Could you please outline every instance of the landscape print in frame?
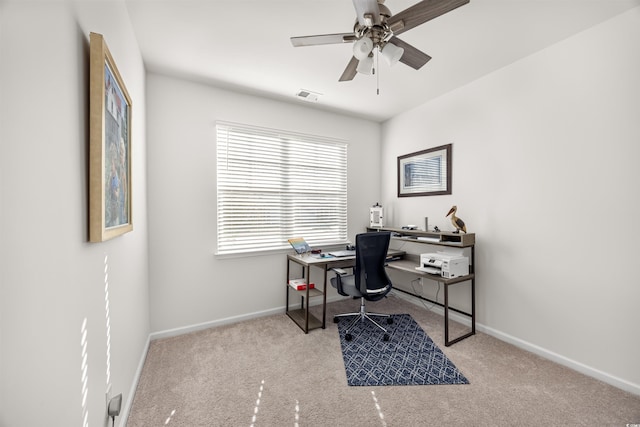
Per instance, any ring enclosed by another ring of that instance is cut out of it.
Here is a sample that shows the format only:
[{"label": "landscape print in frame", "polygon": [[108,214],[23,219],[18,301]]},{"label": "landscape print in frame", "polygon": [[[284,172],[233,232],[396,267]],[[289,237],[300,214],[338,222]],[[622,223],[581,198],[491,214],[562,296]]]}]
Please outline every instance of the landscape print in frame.
[{"label": "landscape print in frame", "polygon": [[451,194],[452,172],[452,144],[440,146],[404,155],[398,157],[398,197],[426,196]]}]

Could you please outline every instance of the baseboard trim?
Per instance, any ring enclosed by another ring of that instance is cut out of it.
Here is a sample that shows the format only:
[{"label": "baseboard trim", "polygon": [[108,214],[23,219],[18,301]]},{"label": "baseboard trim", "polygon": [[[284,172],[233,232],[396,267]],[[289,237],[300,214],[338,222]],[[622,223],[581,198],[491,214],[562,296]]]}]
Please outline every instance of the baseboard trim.
[{"label": "baseboard trim", "polygon": [[[285,306],[281,306],[276,308],[244,314],[206,322],[150,333],[150,340],[153,341],[159,339],[182,335],[184,334],[219,326],[236,323],[242,321],[278,314],[285,314]],[[328,303],[340,300],[345,298],[338,295],[335,297],[327,297],[327,303]],[[323,302],[317,298],[310,301],[310,305],[313,306],[319,305]]]},{"label": "baseboard trim", "polygon": [[284,312],[284,306],[276,308],[235,316],[220,319],[181,327],[150,333],[150,341],[177,336],[197,331],[239,322],[252,319],[280,313]]},{"label": "baseboard trim", "polygon": [[[640,396],[640,385],[630,382],[561,355],[531,343],[515,337],[477,322],[476,323],[476,330],[484,333],[505,342],[549,360],[606,383],[620,389]],[[397,292],[394,295],[421,307],[423,307],[423,301],[410,295]],[[470,318],[450,312],[449,320],[470,326]],[[435,313],[444,316],[444,309],[434,304],[430,310]]]},{"label": "baseboard trim", "polygon": [[498,339],[530,352],[581,373],[599,380],[620,389],[631,393],[640,396],[640,385],[633,383],[600,370],[594,368],[551,351],[536,345],[512,336],[481,324],[476,323],[477,330],[485,333]]},{"label": "baseboard trim", "polygon": [[139,381],[146,359],[150,343],[150,336],[148,336],[144,345],[137,368],[134,376],[134,380],[131,386],[123,409],[121,412],[119,426],[126,426],[127,424],[128,418],[133,402]]}]

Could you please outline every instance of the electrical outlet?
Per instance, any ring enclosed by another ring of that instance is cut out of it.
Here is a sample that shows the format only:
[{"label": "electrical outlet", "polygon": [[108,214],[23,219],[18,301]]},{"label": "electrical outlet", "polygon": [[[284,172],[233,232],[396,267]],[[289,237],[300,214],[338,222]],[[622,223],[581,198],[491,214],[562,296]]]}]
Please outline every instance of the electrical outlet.
[{"label": "electrical outlet", "polygon": [[121,407],[122,403],[122,394],[119,394],[113,398],[108,402],[107,409],[108,416],[114,418],[120,414]]}]

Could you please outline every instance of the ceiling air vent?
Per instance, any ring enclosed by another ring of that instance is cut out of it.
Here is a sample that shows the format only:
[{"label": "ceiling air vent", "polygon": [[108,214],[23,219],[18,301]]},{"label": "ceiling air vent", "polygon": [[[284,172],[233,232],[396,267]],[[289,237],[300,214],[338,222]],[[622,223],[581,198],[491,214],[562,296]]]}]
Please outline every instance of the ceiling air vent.
[{"label": "ceiling air vent", "polygon": [[300,91],[296,93],[296,97],[297,97],[308,102],[317,102],[321,94],[310,91],[303,89],[300,90]]}]

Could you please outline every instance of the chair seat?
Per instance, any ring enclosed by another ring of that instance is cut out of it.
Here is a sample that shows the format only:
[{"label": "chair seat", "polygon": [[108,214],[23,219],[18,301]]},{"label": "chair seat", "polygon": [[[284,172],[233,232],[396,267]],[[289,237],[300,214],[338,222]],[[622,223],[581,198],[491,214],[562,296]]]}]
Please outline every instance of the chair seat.
[{"label": "chair seat", "polygon": [[[355,275],[345,275],[341,277],[341,284],[344,292],[343,295],[348,296],[358,297],[362,297],[363,295],[356,286],[355,281]],[[332,287],[337,288],[337,278],[333,276],[330,280]]]}]

